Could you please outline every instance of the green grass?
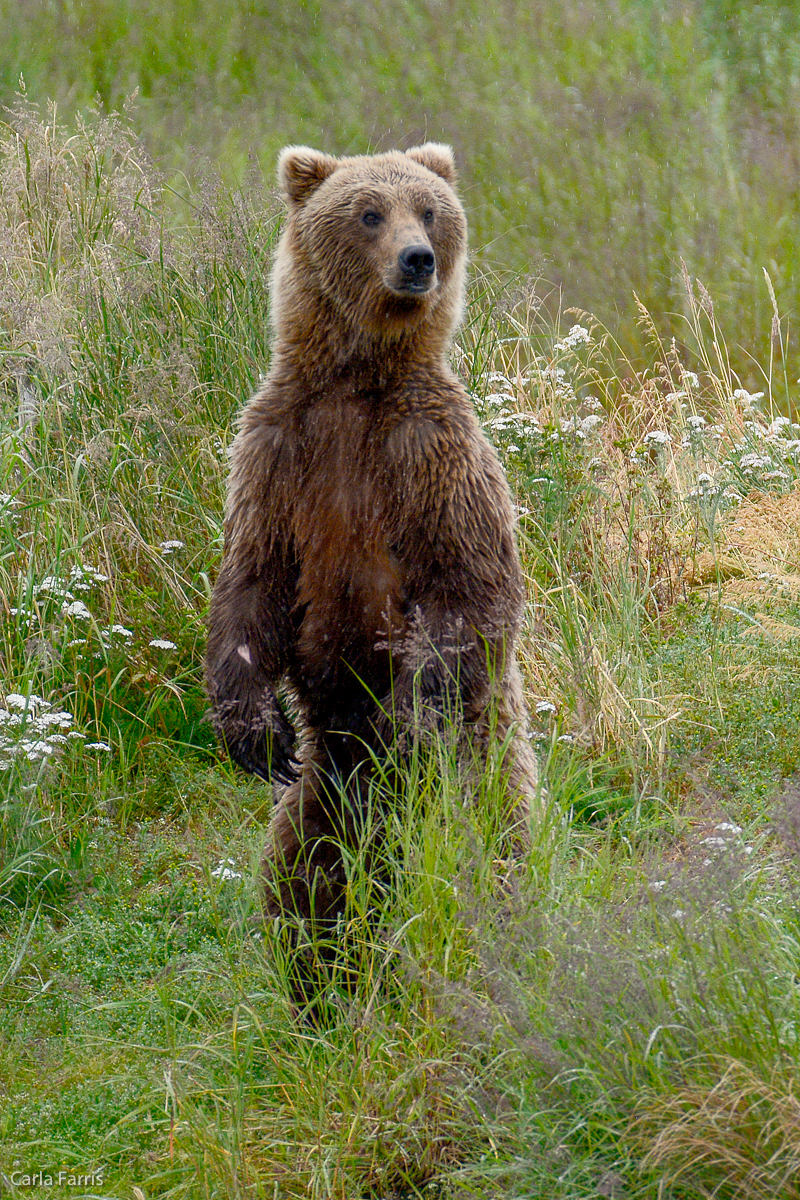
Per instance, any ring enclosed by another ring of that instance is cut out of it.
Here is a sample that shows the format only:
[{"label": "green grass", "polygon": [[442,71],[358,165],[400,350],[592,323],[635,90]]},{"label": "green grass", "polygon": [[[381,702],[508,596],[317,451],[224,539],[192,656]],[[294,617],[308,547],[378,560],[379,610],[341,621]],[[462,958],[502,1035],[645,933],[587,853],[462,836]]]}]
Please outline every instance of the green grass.
[{"label": "green grass", "polygon": [[[408,145],[427,136],[454,143],[477,256],[484,265],[511,268],[524,278],[550,280],[570,303],[591,309],[646,361],[635,324],[634,291],[669,331],[679,333],[685,309],[680,260],[709,287],[726,327],[738,331],[731,353],[746,384],[757,384],[758,367],[768,356],[771,307],[761,270],[769,270],[782,313],[796,314],[800,292],[796,238],[800,149],[800,14],[786,0],[638,0],[483,4],[470,0],[444,5],[433,0],[401,0],[388,21],[383,7],[370,3],[245,5],[236,0],[205,0],[201,3],[87,0],[80,4],[1,3],[0,98],[11,106],[22,73],[31,98],[53,97],[68,119],[99,97],[106,110],[120,110],[134,91],[137,128],[177,192],[186,193],[182,173],[202,179],[205,156],[222,163],[228,179],[241,182],[259,167],[271,184],[277,150],[297,141],[341,154]],[[800,373],[791,330],[791,384]]]},{"label": "green grass", "polygon": [[[181,222],[153,164],[125,121],[92,115],[69,129],[24,109],[0,139],[0,575],[3,615],[0,649],[0,1178],[10,1196],[27,1194],[22,1175],[51,1174],[53,1197],[317,1197],[321,1199],[662,1197],[666,1200],[800,1195],[794,1078],[798,1065],[797,803],[800,609],[797,529],[798,427],[788,423],[781,342],[763,361],[762,397],[740,387],[714,302],[681,268],[683,340],[673,343],[666,315],[638,309],[648,363],[638,368],[597,320],[543,304],[537,287],[475,273],[465,325],[453,355],[514,488],[530,600],[522,654],[532,728],[550,798],[529,854],[511,858],[494,819],[503,799],[499,769],[485,772],[474,807],[444,742],[377,784],[393,793],[380,874],[368,869],[368,833],[349,864],[349,908],[336,932],[318,1027],[295,1019],[289,991],[295,960],[280,928],[260,919],[259,861],[272,795],[219,758],[203,714],[202,655],[208,594],[219,563],[226,452],[237,410],[267,364],[268,273],[279,217],[259,186],[229,189],[206,174],[186,190]],[[93,1185],[58,1184],[58,1172],[96,1175]]]}]

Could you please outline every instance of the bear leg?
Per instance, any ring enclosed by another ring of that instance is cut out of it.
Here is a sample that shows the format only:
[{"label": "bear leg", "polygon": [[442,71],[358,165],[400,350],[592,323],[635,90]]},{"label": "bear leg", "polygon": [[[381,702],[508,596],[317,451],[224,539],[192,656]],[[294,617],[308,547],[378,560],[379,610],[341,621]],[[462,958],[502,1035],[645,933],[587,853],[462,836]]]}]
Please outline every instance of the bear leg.
[{"label": "bear leg", "polygon": [[268,830],[263,866],[265,890],[265,912],[268,917],[284,916],[310,922],[315,931],[321,932],[333,925],[344,906],[346,880],[341,847],[354,839],[354,820],[349,808],[355,798],[342,786],[341,776],[322,747],[306,743],[301,752],[301,776],[285,789],[277,804]]},{"label": "bear leg", "polygon": [[[277,921],[273,933],[283,962],[292,1002],[297,1012],[314,1024],[324,1023],[331,1000],[327,985],[335,979],[337,990],[352,986],[355,978],[341,947],[337,922],[345,907],[347,883],[342,847],[354,841],[356,822],[349,808],[359,795],[359,780],[351,780],[347,790],[338,785],[339,777],[330,767],[323,750],[305,747],[300,778],[285,789],[274,811],[267,838],[263,863],[263,904],[266,917]],[[319,762],[327,760],[329,769],[323,770]]]}]

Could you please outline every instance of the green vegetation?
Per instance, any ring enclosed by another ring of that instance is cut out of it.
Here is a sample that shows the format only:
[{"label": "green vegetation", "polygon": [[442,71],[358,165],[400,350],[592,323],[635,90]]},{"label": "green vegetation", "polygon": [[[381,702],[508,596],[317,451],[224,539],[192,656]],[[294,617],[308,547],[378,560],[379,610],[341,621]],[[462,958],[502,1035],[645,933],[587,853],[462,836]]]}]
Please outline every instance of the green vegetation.
[{"label": "green vegetation", "polygon": [[[198,180],[205,155],[224,162],[229,183],[242,181],[254,162],[270,181],[279,147],[301,141],[339,154],[405,146],[428,137],[453,143],[462,173],[475,253],[483,264],[558,283],[567,301],[595,312],[644,363],[647,359],[636,331],[633,292],[676,333],[685,310],[680,258],[713,294],[725,328],[736,330],[740,373],[767,358],[771,311],[761,269],[769,270],[782,312],[797,312],[800,286],[796,232],[800,211],[800,9],[788,0],[570,0],[502,0],[397,0],[391,12],[370,0],[243,3],[239,0],[84,0],[72,2],[0,0],[0,99],[11,105],[22,73],[31,97],[54,97],[67,118],[99,97],[107,110],[118,109],[137,91],[137,126],[150,152],[181,194],[186,190],[180,171]],[[791,379],[800,375],[800,362],[792,355]]]},{"label": "green vegetation", "polygon": [[[292,964],[278,928],[264,927],[258,908],[258,867],[270,789],[233,771],[217,754],[203,717],[203,616],[220,555],[226,453],[236,413],[268,362],[268,271],[280,217],[253,162],[240,187],[195,166],[177,200],[132,129],[163,148],[184,94],[195,89],[197,122],[215,97],[253,101],[253,81],[272,55],[261,98],[267,114],[285,53],[308,34],[293,100],[309,122],[265,138],[362,149],[364,111],[388,128],[395,80],[404,68],[421,115],[447,85],[431,67],[443,46],[472,43],[467,9],[408,7],[408,38],[388,51],[374,10],[361,8],[365,63],[383,46],[385,94],[362,93],[345,78],[359,56],[311,5],[264,17],[260,39],[234,33],[225,5],[200,7],[196,42],[168,6],[29,6],[4,13],[8,61],[20,37],[64,52],[25,63],[31,91],[100,88],[109,103],[140,82],[144,98],[134,123],[99,113],[65,127],[28,103],[0,131],[0,1180],[8,1195],[501,1199],[800,1197],[800,1138],[794,1085],[800,1056],[796,853],[800,850],[800,427],[780,305],[793,295],[788,226],[775,221],[787,171],[768,192],[741,188],[738,234],[720,208],[721,303],[705,261],[677,242],[659,244],[666,292],[641,287],[633,360],[595,318],[565,309],[538,280],[477,271],[454,361],[505,464],[519,507],[530,620],[523,643],[533,733],[549,789],[548,819],[527,857],[508,859],[493,819],[502,786],[490,770],[473,806],[443,744],[408,764],[394,796],[378,883],[365,865],[366,844],[349,867],[351,902],[317,1028],[293,1015],[287,989]],[[725,186],[738,189],[747,139],[727,135],[741,112],[781,112],[788,140],[794,11],[778,4],[498,8],[481,19],[486,93],[471,94],[497,162],[473,158],[478,244],[528,204],[511,169],[522,153],[512,138],[535,104],[520,82],[516,97],[491,81],[556,42],[563,57],[541,53],[542,89],[564,79],[607,77],[619,98],[633,82],[621,71],[622,49],[635,58],[642,88],[691,63],[700,76],[727,45],[715,107],[731,156]],[[591,230],[577,222],[581,181],[551,148],[568,182],[559,220],[563,237],[591,254]],[[632,278],[587,271],[585,300],[626,303]],[[630,225],[606,223],[608,260],[642,270],[647,260],[629,252]],[[674,170],[675,195],[686,196],[681,162],[652,144],[647,180]],[[711,166],[697,117],[698,194],[711,203]],[[350,97],[348,117],[316,85],[329,42],[333,92]],[[686,88],[669,120],[683,136],[702,81]],[[603,140],[573,145],[600,186]],[[175,108],[155,121],[169,71]]]}]

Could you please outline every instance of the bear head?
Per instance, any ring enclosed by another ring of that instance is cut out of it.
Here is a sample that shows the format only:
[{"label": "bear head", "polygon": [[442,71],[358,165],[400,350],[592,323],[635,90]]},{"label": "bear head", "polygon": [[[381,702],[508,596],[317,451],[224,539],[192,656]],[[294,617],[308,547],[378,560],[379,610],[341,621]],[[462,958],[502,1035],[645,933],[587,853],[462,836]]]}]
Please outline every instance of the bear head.
[{"label": "bear head", "polygon": [[451,148],[437,143],[429,143],[401,152],[338,158],[301,146],[285,147],[279,158],[278,179],[288,207],[288,218],[280,241],[273,278],[273,319],[279,352],[282,339],[298,346],[325,338],[328,350],[339,362],[357,352],[369,354],[410,338],[426,343],[431,352],[443,351],[461,317],[465,284],[466,218],[454,188],[456,173]]}]

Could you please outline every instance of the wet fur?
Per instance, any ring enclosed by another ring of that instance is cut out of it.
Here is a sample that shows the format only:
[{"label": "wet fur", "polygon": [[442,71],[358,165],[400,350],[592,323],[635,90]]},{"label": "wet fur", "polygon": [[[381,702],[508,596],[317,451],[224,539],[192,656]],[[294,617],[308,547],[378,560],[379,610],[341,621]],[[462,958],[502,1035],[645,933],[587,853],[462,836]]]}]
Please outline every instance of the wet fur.
[{"label": "wet fur", "polygon": [[[445,361],[463,301],[466,230],[449,149],[430,144],[410,152],[341,160],[293,147],[281,155],[280,178],[290,211],[275,264],[273,287],[274,355],[269,378],[244,411],[233,447],[225,527],[225,553],[211,608],[206,676],[217,730],[235,760],[248,770],[288,785],[279,796],[266,848],[267,911],[326,918],[341,910],[344,888],[341,844],[354,836],[353,821],[369,784],[370,750],[379,755],[428,715],[432,722],[457,709],[473,743],[486,742],[493,720],[501,743],[508,736],[506,766],[516,823],[524,830],[536,784],[536,765],[522,730],[525,714],[514,646],[525,604],[511,502],[500,464],[477,423],[466,392]],[[397,252],[412,237],[431,245],[436,257],[435,287],[421,298],[395,294]],[[366,229],[360,214],[370,205],[383,206],[380,230]]]}]

